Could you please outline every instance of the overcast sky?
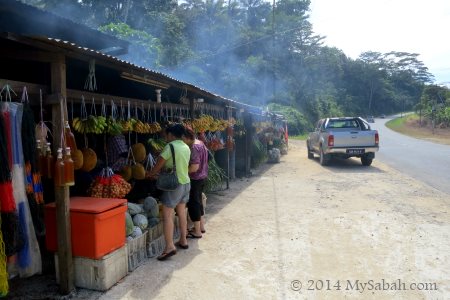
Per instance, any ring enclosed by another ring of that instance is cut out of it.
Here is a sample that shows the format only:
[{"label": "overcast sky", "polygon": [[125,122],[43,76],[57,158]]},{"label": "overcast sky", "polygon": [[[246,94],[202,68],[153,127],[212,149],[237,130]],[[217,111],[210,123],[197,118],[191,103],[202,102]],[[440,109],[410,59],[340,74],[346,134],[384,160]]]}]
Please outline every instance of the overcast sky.
[{"label": "overcast sky", "polygon": [[394,51],[401,51],[420,54],[419,58],[435,77],[437,83],[450,82],[450,0],[311,0],[311,19],[314,32],[326,37],[324,44],[342,49],[346,55],[355,58],[361,53],[367,51],[375,51],[383,53]]}]

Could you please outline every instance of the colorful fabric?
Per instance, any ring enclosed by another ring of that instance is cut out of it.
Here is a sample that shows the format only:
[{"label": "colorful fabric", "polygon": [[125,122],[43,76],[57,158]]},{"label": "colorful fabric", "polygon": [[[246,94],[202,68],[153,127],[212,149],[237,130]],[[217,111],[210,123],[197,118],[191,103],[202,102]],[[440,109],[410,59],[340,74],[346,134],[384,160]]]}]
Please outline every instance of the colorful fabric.
[{"label": "colorful fabric", "polygon": [[20,237],[22,242],[21,246],[18,250],[18,257],[17,264],[20,277],[28,277],[41,272],[42,268],[39,245],[37,241],[31,216],[26,192],[24,162],[22,143],[21,129],[23,108],[23,104],[14,103],[10,103],[11,129],[12,144],[13,162],[12,172],[13,184],[13,193],[17,209],[18,207],[19,227]]},{"label": "colorful fabric", "polygon": [[[0,183],[0,195],[2,195],[0,200],[1,210],[1,211],[6,213],[9,212],[15,212],[15,201],[13,195],[13,191],[12,182],[11,181],[7,182]],[[2,163],[1,161],[0,164]]]},{"label": "colorful fabric", "polygon": [[[44,204],[43,193],[43,189],[40,175],[37,164],[37,156],[36,151],[37,147],[36,143],[34,114],[29,104],[23,104],[22,127],[21,129],[23,156],[25,163],[25,173],[26,191],[29,201],[34,201],[38,204]],[[30,202],[30,206],[33,205],[34,204]]]},{"label": "colorful fabric", "polygon": [[110,137],[109,136],[107,150],[108,159],[108,163],[109,165],[113,164],[119,160],[119,159],[123,153],[127,153],[128,149],[126,143],[125,136],[123,135],[118,135]]},{"label": "colorful fabric", "polygon": [[1,211],[5,213],[14,212],[16,211],[16,204],[13,197],[12,192],[12,182],[11,184],[12,176],[11,170],[12,164],[12,159],[11,138],[11,129],[9,107],[8,103],[2,103],[2,109],[0,125],[0,145],[1,143],[0,152],[0,167],[3,170],[0,170],[1,176],[1,180],[0,187],[4,193],[0,199]]}]

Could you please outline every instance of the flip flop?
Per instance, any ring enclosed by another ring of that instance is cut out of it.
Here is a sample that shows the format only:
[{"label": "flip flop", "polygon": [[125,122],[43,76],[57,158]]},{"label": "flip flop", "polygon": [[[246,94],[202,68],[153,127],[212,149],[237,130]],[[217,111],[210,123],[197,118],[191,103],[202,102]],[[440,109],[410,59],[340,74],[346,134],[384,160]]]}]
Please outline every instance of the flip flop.
[{"label": "flip flop", "polygon": [[163,261],[176,254],[176,249],[175,249],[171,251],[167,253],[168,252],[164,252],[159,256],[157,258],[157,260],[162,261]]},{"label": "flip flop", "polygon": [[[188,230],[188,235],[189,233],[189,232],[193,232],[196,230],[193,228],[191,228]],[[201,233],[206,233],[206,230],[201,230]]]},{"label": "flip flop", "polygon": [[199,239],[203,237],[201,236],[197,236],[192,233],[193,232],[189,232],[187,235],[187,238]]},{"label": "flip flop", "polygon": [[188,244],[184,245],[183,245],[179,242],[178,241],[175,245],[180,248],[182,249],[186,249],[185,250],[189,248],[189,245]]}]

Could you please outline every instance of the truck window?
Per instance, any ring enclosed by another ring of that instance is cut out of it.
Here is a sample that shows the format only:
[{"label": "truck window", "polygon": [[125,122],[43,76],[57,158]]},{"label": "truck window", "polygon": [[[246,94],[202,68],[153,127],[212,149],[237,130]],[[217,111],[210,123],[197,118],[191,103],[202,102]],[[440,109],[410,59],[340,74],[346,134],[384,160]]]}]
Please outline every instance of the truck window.
[{"label": "truck window", "polygon": [[353,119],[346,119],[338,120],[340,119],[336,120],[329,120],[328,124],[327,124],[326,128],[337,129],[359,129],[360,127],[359,123],[357,120]]},{"label": "truck window", "polygon": [[361,130],[366,131],[371,129],[369,124],[365,122],[363,122],[365,121],[360,119],[358,120],[361,128]]}]

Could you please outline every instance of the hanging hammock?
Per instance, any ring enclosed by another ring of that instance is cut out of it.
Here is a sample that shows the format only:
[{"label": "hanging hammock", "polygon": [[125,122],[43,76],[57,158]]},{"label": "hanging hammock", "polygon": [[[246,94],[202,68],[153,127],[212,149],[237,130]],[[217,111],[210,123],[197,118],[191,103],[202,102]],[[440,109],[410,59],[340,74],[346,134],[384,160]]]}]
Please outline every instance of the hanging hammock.
[{"label": "hanging hammock", "polygon": [[24,161],[21,133],[23,105],[19,103],[10,103],[12,147],[13,159],[12,175],[13,181],[13,194],[18,209],[19,225],[22,241],[22,247],[18,251],[18,257],[17,264],[20,277],[28,277],[41,272],[42,266],[39,245],[38,245],[30,212],[28,200],[26,195]]},{"label": "hanging hammock", "polygon": [[37,147],[35,133],[35,127],[34,114],[29,103],[26,88],[24,88],[22,96],[23,110],[21,136],[22,134],[22,141],[23,153],[25,164],[26,193],[35,230],[37,236],[43,236],[45,233],[45,227],[43,219],[43,189],[41,181],[41,176],[38,169],[36,151]]},{"label": "hanging hammock", "polygon": [[2,196],[0,200],[0,205],[2,216],[2,227],[3,237],[5,244],[5,250],[6,256],[13,256],[18,250],[22,248],[23,241],[20,237],[20,232],[19,221],[16,209],[16,204],[13,193],[12,176],[12,150],[11,146],[12,142],[11,137],[11,118],[9,108],[10,102],[2,102],[0,115],[2,122],[0,122],[0,155],[1,159],[0,164],[0,193]]}]

